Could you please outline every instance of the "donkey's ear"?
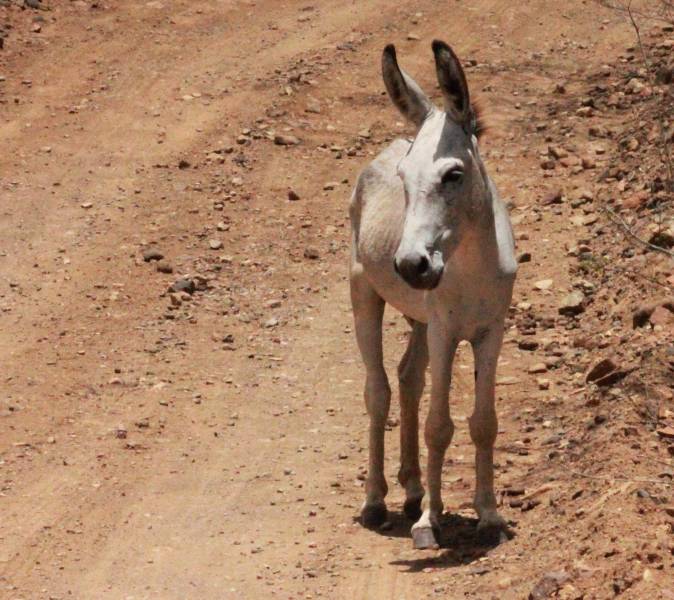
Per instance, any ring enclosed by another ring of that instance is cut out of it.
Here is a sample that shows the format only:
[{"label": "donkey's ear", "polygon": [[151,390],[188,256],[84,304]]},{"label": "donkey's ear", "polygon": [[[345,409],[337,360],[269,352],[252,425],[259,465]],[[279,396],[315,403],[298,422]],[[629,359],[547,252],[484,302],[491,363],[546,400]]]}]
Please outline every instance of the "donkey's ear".
[{"label": "donkey's ear", "polygon": [[390,44],[385,47],[382,57],[382,72],[387,91],[393,103],[405,117],[419,128],[434,108],[432,103],[412,78],[401,70],[397,62],[396,53],[394,45]]},{"label": "donkey's ear", "polygon": [[437,77],[443,95],[446,111],[458,122],[462,124],[468,123],[471,118],[471,105],[467,81],[462,67],[458,58],[452,49],[444,41],[434,40],[432,46],[435,58]]}]

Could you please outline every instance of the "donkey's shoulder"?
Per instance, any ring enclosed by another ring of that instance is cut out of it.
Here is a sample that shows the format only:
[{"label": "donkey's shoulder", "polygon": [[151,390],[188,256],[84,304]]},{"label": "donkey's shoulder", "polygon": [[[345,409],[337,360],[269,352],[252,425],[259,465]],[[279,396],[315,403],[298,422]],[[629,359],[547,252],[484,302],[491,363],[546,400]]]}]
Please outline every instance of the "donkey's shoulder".
[{"label": "donkey's shoulder", "polygon": [[361,200],[368,191],[385,186],[394,186],[399,183],[396,172],[397,166],[400,161],[408,151],[411,144],[409,140],[398,138],[378,154],[360,173],[357,180],[352,200],[354,202],[360,202]]}]

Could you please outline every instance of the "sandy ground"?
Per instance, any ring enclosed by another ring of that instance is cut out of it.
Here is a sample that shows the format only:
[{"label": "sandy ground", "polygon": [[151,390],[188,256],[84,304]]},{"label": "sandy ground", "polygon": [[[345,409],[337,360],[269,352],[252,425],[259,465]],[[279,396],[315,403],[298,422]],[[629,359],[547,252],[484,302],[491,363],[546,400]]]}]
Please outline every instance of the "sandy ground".
[{"label": "sandy ground", "polygon": [[[0,55],[0,434],[0,599],[381,598],[526,598],[552,579],[549,595],[571,598],[672,598],[671,557],[656,548],[668,524],[662,510],[640,510],[631,483],[575,478],[564,453],[551,457],[547,437],[573,438],[573,418],[590,415],[566,369],[531,375],[528,368],[542,359],[519,348],[517,330],[511,321],[499,369],[497,488],[535,494],[544,501],[524,507],[504,500],[503,514],[514,523],[515,539],[492,549],[476,545],[472,510],[473,454],[465,420],[473,408],[470,348],[460,347],[451,399],[457,432],[448,456],[443,485],[447,514],[440,551],[415,552],[401,511],[402,491],[397,485],[398,409],[394,400],[387,437],[387,469],[392,528],[379,532],[364,530],[356,520],[363,495],[368,423],[362,400],[363,372],[353,337],[347,280],[349,194],[358,172],[391,138],[410,133],[385,96],[378,63],[383,44],[396,42],[401,62],[437,98],[429,41],[445,38],[467,62],[470,85],[486,107],[492,130],[482,145],[485,160],[513,214],[520,252],[532,252],[533,261],[522,265],[513,302],[553,310],[571,279],[566,245],[575,235],[567,212],[533,210],[550,185],[538,163],[546,132],[534,124],[555,121],[545,113],[556,84],[565,81],[571,93],[588,72],[616,59],[634,39],[623,18],[588,2],[411,1],[330,2],[325,0],[86,2],[51,2],[51,12],[3,10],[14,26]],[[406,342],[406,324],[394,311],[387,313],[386,359],[392,374]],[[606,460],[613,476],[624,471],[622,444],[611,458],[609,441],[599,437],[586,447],[590,461]],[[197,281],[196,293],[170,298],[166,288],[182,276]],[[149,247],[159,250],[173,273],[161,273],[142,256]],[[286,147],[272,143],[274,132],[296,136],[301,143]],[[575,188],[590,184],[591,173],[573,174]],[[553,291],[536,291],[534,281],[553,279]]]}]

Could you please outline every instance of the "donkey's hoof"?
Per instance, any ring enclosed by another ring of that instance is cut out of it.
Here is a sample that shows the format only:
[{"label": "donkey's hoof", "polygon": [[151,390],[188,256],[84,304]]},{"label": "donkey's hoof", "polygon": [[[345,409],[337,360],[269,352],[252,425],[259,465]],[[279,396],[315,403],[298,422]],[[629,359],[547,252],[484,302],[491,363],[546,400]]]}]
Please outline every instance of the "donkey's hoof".
[{"label": "donkey's hoof", "polygon": [[422,514],[421,505],[422,497],[418,497],[420,498],[407,499],[404,504],[403,509],[405,516],[409,519],[415,522],[419,520]]},{"label": "donkey's hoof", "polygon": [[385,504],[376,504],[372,505],[365,505],[361,511],[361,522],[364,527],[371,529],[378,529],[387,519],[387,509]]},{"label": "donkey's hoof", "polygon": [[483,519],[478,523],[477,532],[478,542],[482,545],[489,545],[491,546],[506,542],[513,537],[512,531],[508,527],[507,522],[498,515],[492,518]]},{"label": "donkey's hoof", "polygon": [[439,547],[433,528],[429,527],[421,527],[412,529],[413,544],[415,549],[438,549]]}]

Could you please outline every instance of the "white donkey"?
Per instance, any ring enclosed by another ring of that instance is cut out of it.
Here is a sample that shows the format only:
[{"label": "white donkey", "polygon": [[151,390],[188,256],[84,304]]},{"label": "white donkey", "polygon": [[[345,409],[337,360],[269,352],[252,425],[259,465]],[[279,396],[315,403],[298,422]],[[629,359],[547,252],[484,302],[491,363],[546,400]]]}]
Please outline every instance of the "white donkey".
[{"label": "white donkey", "polygon": [[[476,447],[476,489],[474,505],[479,517],[478,532],[502,535],[507,526],[498,513],[493,487],[493,448],[497,431],[495,407],[495,374],[517,267],[510,219],[478,153],[477,140],[482,125],[470,100],[466,78],[458,58],[446,43],[434,40],[432,47],[445,109],[440,111],[405,72],[398,67],[394,45],[385,47],[382,59],[383,80],[393,103],[418,129],[414,141],[396,140],[360,174],[351,200],[352,248],[350,283],[357,340],[366,369],[365,400],[370,421],[368,474],[362,520],[365,526],[376,527],[386,519],[387,485],[384,474],[384,434],[391,394],[383,363],[382,324],[385,302],[400,310],[412,326],[408,347],[398,367],[401,410],[401,465],[398,477],[406,492],[405,514],[414,521],[412,533],[415,548],[437,547],[438,519],[442,513],[441,480],[443,461],[454,431],[448,401],[453,359],[459,340],[469,340],[474,350],[476,401],[469,423],[471,437]],[[428,495],[423,490],[419,462],[418,413],[429,357],[432,377],[431,401],[425,427],[425,440],[428,451],[427,475]]]}]

